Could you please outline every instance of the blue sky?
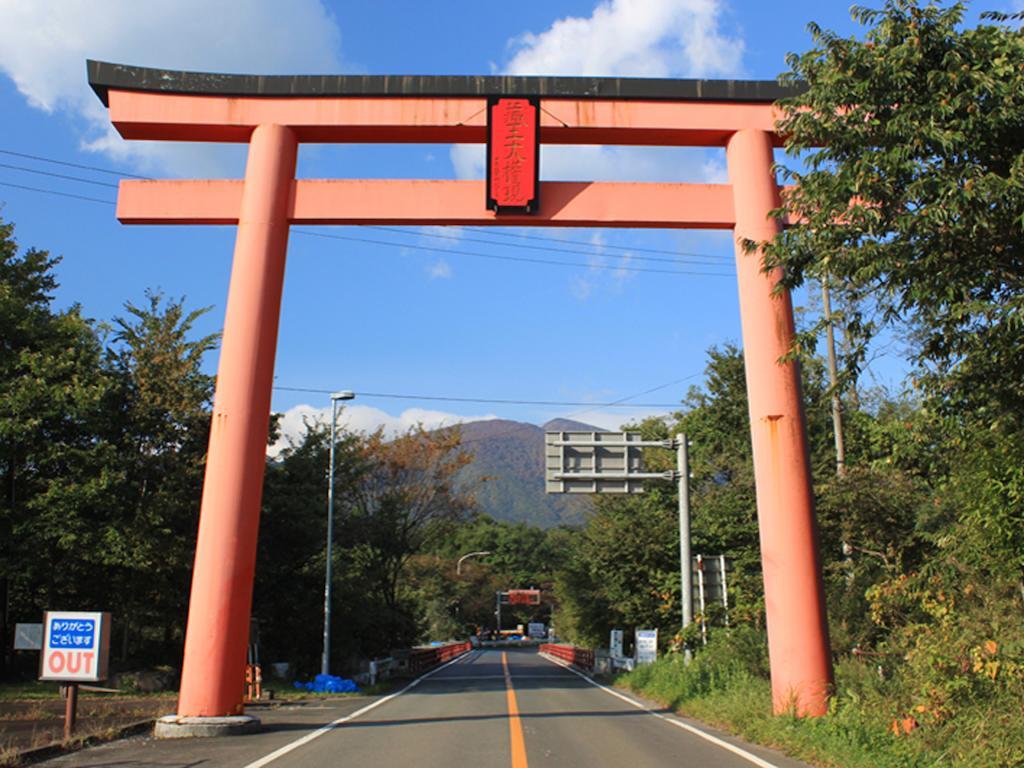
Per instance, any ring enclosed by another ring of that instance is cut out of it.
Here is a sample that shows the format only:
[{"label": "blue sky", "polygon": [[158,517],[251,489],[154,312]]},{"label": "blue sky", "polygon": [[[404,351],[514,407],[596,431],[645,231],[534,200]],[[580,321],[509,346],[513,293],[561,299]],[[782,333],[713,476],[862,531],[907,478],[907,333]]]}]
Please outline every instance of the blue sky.
[{"label": "blue sky", "polygon": [[[120,0],[0,0],[0,216],[16,223],[19,243],[61,254],[59,305],[81,304],[87,316],[107,322],[151,288],[210,309],[198,331],[217,332],[223,320],[234,233],[230,227],[125,227],[116,222],[112,204],[16,188],[12,184],[113,202],[117,176],[20,157],[14,153],[154,177],[239,177],[244,171],[244,147],[125,143],[109,130],[102,107],[85,84],[86,57],[163,68],[232,72],[394,74],[548,74],[771,79],[785,69],[784,55],[808,47],[808,20],[847,35],[855,30],[844,2],[733,0],[563,0],[524,3],[444,2],[351,2],[308,0],[153,0],[143,3]],[[294,232],[291,238],[278,348],[274,410],[288,412],[291,428],[329,403],[326,395],[283,388],[350,389],[362,393],[543,401],[675,403],[701,378],[708,346],[741,341],[729,234],[536,229],[510,231],[539,240],[462,229],[390,231],[308,227],[321,234],[385,241],[385,246]],[[542,179],[724,181],[724,155],[718,150],[559,147],[543,151]],[[346,410],[346,421],[358,428],[442,423],[491,416],[536,422],[567,415],[607,427],[669,409],[550,406],[407,399],[362,395]],[[479,147],[405,146],[303,146],[298,171],[302,177],[471,178],[481,174]],[[488,254],[577,262],[575,267],[494,260],[469,254]],[[891,358],[876,365],[883,381],[898,377],[901,362]],[[677,275],[628,271],[640,267],[698,273]],[[43,175],[39,171],[86,179],[92,183]],[[650,259],[679,258],[678,265]]]}]

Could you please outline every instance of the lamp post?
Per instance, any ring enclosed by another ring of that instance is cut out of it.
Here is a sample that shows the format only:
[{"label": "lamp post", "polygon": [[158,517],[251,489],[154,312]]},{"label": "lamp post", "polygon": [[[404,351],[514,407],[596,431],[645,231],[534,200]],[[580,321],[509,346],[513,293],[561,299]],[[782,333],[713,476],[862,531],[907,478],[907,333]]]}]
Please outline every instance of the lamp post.
[{"label": "lamp post", "polygon": [[337,405],[339,401],[352,400],[355,396],[354,392],[347,390],[335,392],[330,395],[332,403],[332,415],[330,436],[328,482],[327,509],[326,556],[325,571],[323,647],[321,669],[322,674],[329,674],[331,634],[332,574],[332,560],[335,453]]},{"label": "lamp post", "polygon": [[463,562],[467,559],[473,557],[489,555],[493,553],[489,551],[478,551],[474,552],[468,553],[460,557],[457,562],[457,575],[461,575],[461,567]]},{"label": "lamp post", "polygon": [[[461,568],[462,564],[466,559],[474,557],[490,555],[492,551],[477,551],[468,553],[460,557],[457,562],[457,566],[456,570],[457,576],[461,576]],[[456,605],[456,615],[458,620],[461,613],[461,604],[457,602]]]}]

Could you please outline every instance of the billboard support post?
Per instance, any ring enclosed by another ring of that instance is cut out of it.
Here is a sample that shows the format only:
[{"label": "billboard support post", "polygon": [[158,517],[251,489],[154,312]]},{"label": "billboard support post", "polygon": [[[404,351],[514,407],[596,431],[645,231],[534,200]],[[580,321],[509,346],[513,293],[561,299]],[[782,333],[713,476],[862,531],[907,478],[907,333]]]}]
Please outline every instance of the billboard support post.
[{"label": "billboard support post", "polygon": [[[693,588],[690,523],[688,441],[685,434],[678,434],[674,440],[644,440],[639,432],[548,432],[546,436],[546,488],[549,493],[642,493],[644,489],[642,481],[652,479],[676,480],[678,484],[679,538],[681,589],[681,629],[685,630],[693,621]],[[647,447],[676,449],[677,467],[675,472],[647,472],[643,470],[639,449]]]},{"label": "billboard support post", "polygon": [[74,732],[77,716],[77,706],[79,683],[70,683],[65,686],[66,705],[65,709],[64,740],[70,740]]},{"label": "billboard support post", "polygon": [[[689,492],[688,441],[685,434],[680,434],[676,440],[677,456],[679,522],[679,547],[680,555],[682,630],[686,629],[693,621],[693,586],[691,560],[691,542]],[[687,664],[691,658],[691,650],[687,647],[684,654]]]}]

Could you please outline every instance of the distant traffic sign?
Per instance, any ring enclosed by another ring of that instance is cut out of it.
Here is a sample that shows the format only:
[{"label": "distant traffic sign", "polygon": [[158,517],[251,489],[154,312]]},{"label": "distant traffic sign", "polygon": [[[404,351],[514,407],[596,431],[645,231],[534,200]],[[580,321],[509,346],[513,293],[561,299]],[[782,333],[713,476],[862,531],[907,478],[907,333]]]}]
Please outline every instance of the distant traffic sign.
[{"label": "distant traffic sign", "polygon": [[41,650],[42,646],[42,624],[38,623],[17,623],[15,626],[14,650]]},{"label": "distant traffic sign", "polygon": [[106,679],[109,653],[110,613],[69,611],[49,611],[44,614],[43,628],[44,634],[39,679],[67,682],[98,682]]},{"label": "distant traffic sign", "polygon": [[643,493],[643,481],[648,479],[671,480],[676,476],[673,472],[643,472],[642,449],[646,447],[673,448],[673,441],[644,441],[638,432],[547,432],[545,436],[546,493]]},{"label": "distant traffic sign", "polygon": [[532,589],[516,589],[501,593],[502,602],[512,605],[539,605],[541,595],[540,590]]},{"label": "distant traffic sign", "polygon": [[609,650],[611,658],[621,658],[623,654],[624,634],[622,629],[612,629],[610,633],[610,639]]},{"label": "distant traffic sign", "polygon": [[728,574],[732,567],[729,559],[721,555],[713,556],[697,555],[692,558],[692,569],[693,597],[695,604],[700,605],[700,612],[704,614],[706,606],[712,603],[720,603],[725,609],[729,609],[728,594]]}]

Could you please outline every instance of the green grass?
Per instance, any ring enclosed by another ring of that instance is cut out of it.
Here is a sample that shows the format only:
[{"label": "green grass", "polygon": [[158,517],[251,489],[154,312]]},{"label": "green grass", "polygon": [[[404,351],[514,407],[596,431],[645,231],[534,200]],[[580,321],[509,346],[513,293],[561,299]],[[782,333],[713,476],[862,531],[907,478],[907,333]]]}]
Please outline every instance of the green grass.
[{"label": "green grass", "polygon": [[[0,701],[23,700],[47,700],[60,698],[59,685],[54,682],[31,681],[19,683],[0,683]],[[88,698],[94,697],[99,698],[123,697],[136,698],[172,698],[177,696],[177,692],[166,691],[153,693],[144,693],[132,691],[127,691],[117,694],[80,690],[78,696]]]},{"label": "green grass", "polygon": [[924,725],[899,738],[891,732],[892,720],[903,713],[897,704],[900,683],[896,680],[881,680],[872,666],[853,660],[841,663],[836,670],[836,691],[828,717],[802,719],[790,715],[772,716],[770,684],[761,672],[762,660],[746,656],[726,642],[717,652],[698,655],[688,668],[679,655],[670,655],[618,678],[616,683],[688,715],[819,766],[842,768],[878,768],[999,767],[1024,766],[1024,729],[1021,702],[1008,699],[960,702],[956,716],[941,724]]},{"label": "green grass", "polygon": [[0,701],[42,699],[54,699],[59,698],[59,684],[50,682],[29,681],[18,683],[0,683]]}]

